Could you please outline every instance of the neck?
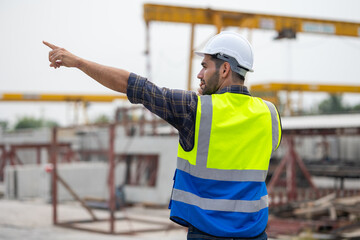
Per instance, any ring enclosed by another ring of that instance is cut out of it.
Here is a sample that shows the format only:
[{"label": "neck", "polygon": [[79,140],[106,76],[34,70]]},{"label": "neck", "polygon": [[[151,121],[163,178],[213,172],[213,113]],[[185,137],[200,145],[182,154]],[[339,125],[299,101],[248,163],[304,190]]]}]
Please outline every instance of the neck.
[{"label": "neck", "polygon": [[232,77],[227,77],[229,78],[221,79],[220,80],[219,90],[225,87],[227,87],[233,85],[238,85],[243,86],[244,84],[244,82],[239,79],[234,80]]}]

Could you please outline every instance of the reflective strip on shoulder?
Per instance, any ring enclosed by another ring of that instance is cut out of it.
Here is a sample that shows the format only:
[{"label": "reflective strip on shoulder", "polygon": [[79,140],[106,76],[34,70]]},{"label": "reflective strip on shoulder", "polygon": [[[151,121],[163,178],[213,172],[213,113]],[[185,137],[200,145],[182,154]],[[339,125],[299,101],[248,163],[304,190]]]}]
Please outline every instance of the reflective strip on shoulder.
[{"label": "reflective strip on shoulder", "polygon": [[272,130],[272,153],[277,149],[279,142],[279,127],[278,114],[276,109],[274,105],[270,102],[263,100],[269,109],[271,114]]},{"label": "reflective strip on shoulder", "polygon": [[263,182],[266,180],[267,172],[266,170],[231,170],[219,169],[205,168],[190,164],[187,160],[178,157],[177,162],[177,168],[192,175],[199,178],[223,181],[237,181],[239,182],[244,181]]},{"label": "reflective strip on shoulder", "polygon": [[220,211],[234,212],[251,213],[257,212],[263,209],[268,207],[268,195],[261,197],[260,200],[237,200],[219,199],[215,199],[203,198],[191,193],[177,189],[173,189],[172,200],[178,201],[198,207],[205,210]]},{"label": "reflective strip on shoulder", "polygon": [[210,134],[211,134],[212,118],[213,109],[212,102],[212,97],[209,95],[205,95],[200,97],[201,99],[201,114],[198,138],[198,143],[196,160],[196,164],[197,166],[206,168],[209,148]]}]

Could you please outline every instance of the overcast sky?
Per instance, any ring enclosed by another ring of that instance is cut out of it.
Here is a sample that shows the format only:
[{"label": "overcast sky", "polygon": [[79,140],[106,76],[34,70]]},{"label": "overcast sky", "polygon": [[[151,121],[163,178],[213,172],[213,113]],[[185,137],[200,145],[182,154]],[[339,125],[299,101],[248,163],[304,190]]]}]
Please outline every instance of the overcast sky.
[{"label": "overcast sky", "polygon": [[[115,94],[113,92],[100,85],[76,69],[62,68],[55,70],[48,67],[48,48],[42,44],[42,39],[65,48],[81,57],[107,65],[123,68],[147,77],[145,50],[145,26],[142,14],[144,1],[96,0],[0,0],[0,94],[7,92],[50,93]],[[356,38],[299,34],[296,40],[287,40],[273,41],[276,33],[272,31],[254,30],[251,35],[255,58],[254,72],[249,75],[248,84],[274,81],[287,82],[360,85],[360,39]],[[360,22],[360,1],[356,0],[233,0],[211,1],[199,0],[185,1],[165,0],[150,2],[163,4],[200,7],[236,11],[253,12],[356,22]],[[151,80],[161,86],[182,89],[186,88],[187,76],[190,27],[184,24],[163,23],[157,22],[150,25],[151,49]],[[73,110],[70,104],[39,103],[8,103],[0,102],[0,120],[6,120],[13,124],[17,118],[24,116],[44,117],[58,121],[63,125],[71,124],[73,120]],[[101,113],[112,116],[114,110],[121,102],[105,104],[92,104],[89,109],[89,117],[94,118]],[[195,30],[195,45],[198,49],[217,30],[212,26],[199,26]],[[195,76],[200,69],[200,58],[196,58],[193,63],[193,88],[197,89],[198,81]],[[305,104],[317,103],[327,95],[307,94]],[[360,103],[360,98],[351,95],[345,99],[349,104]],[[249,31],[233,29],[248,37]]]}]

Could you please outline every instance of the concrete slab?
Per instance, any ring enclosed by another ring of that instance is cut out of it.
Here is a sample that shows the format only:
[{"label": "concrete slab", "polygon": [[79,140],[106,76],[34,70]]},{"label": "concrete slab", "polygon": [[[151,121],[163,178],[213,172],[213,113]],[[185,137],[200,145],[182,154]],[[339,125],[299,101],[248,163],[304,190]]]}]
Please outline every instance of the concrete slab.
[{"label": "concrete slab", "polygon": [[[64,228],[52,225],[52,205],[45,203],[41,200],[34,200],[24,201],[0,199],[0,240],[21,240],[25,239],[30,240],[58,240],[62,239],[73,240],[96,240],[100,239],[109,240],[113,239],[120,240],[147,240],[158,239],[181,240],[186,239],[186,228],[179,228],[171,230],[141,233],[137,233],[134,235],[113,235],[94,233],[83,231]],[[173,227],[178,225],[173,224],[169,219],[169,211],[166,209],[149,209],[141,207],[128,208],[125,212],[117,212],[116,217],[128,216],[130,218],[137,218],[164,223],[159,225],[146,223],[137,221],[128,221],[122,220],[117,222],[115,226],[116,231],[126,231],[131,230],[135,231],[146,228],[157,228],[165,226]],[[90,219],[89,214],[76,203],[68,203],[59,205],[59,221],[81,220]],[[98,222],[89,224],[82,224],[80,225],[93,229],[109,230],[109,224],[105,222]],[[102,210],[95,210],[96,216],[100,218],[108,218],[108,213]]]}]

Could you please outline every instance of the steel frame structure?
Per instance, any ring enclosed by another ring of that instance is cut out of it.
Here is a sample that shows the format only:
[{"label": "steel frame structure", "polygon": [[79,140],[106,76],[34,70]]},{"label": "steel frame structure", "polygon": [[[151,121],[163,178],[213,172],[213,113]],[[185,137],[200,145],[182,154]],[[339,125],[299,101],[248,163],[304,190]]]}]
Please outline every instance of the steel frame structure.
[{"label": "steel frame structure", "polygon": [[[50,157],[50,153],[51,143],[36,143],[32,144],[0,144],[1,155],[0,156],[0,181],[3,181],[4,175],[4,170],[6,165],[9,164],[13,166],[16,165],[22,165],[24,164],[18,156],[17,152],[25,149],[36,150],[36,163],[41,165],[41,150],[46,149]],[[62,155],[62,162],[71,162],[75,157],[75,153],[73,152],[69,143],[59,143],[58,148]]]},{"label": "steel frame structure", "polygon": [[[292,201],[303,200],[309,200],[323,196],[332,192],[336,192],[337,196],[347,196],[360,194],[360,190],[351,189],[347,190],[343,189],[343,181],[346,176],[333,175],[330,177],[340,178],[341,182],[341,186],[340,189],[324,190],[319,190],[314,184],[311,178],[311,175],[298,153],[296,152],[295,147],[294,140],[296,136],[325,136],[334,135],[338,136],[343,135],[360,135],[360,126],[355,127],[346,127],[342,128],[338,127],[328,128],[310,128],[306,127],[299,129],[283,129],[283,137],[282,141],[286,142],[287,149],[286,153],[281,160],[279,166],[277,166],[268,184],[268,190],[272,205],[277,205],[286,204]],[[296,180],[297,172],[296,163],[312,190],[312,193],[306,195],[304,194],[298,195],[299,191]],[[281,180],[280,179],[284,171],[286,175],[286,182],[285,186],[286,192],[285,194],[279,193],[275,191],[276,186],[280,184]],[[276,197],[280,199],[280,202],[273,201]],[[353,174],[349,177],[355,177]],[[286,201],[282,200],[286,197]],[[359,179],[360,175],[358,175]]]},{"label": "steel frame structure", "polygon": [[[107,234],[120,235],[130,235],[141,232],[164,231],[170,230],[174,228],[171,224],[162,222],[131,217],[126,216],[121,218],[116,218],[115,214],[116,210],[115,181],[115,169],[117,162],[124,161],[127,165],[126,158],[127,155],[121,154],[115,154],[115,133],[116,126],[121,124],[113,123],[108,125],[109,137],[109,146],[108,150],[90,151],[85,154],[106,154],[108,158],[109,169],[108,174],[109,201],[108,199],[109,218],[103,219],[98,218],[91,209],[86,204],[75,192],[58,173],[57,161],[58,155],[58,146],[59,146],[57,137],[58,129],[54,128],[52,132],[51,149],[52,177],[52,198],[53,220],[53,224],[58,226],[75,229]],[[74,221],[61,222],[58,217],[58,188],[57,184],[58,182],[64,186],[74,198],[76,200],[85,208],[92,218],[90,219]],[[154,155],[142,155],[136,165],[137,170],[134,177],[131,178],[128,174],[126,180],[131,185],[139,183],[140,173],[140,169],[144,169],[144,166],[150,166],[151,173],[148,182],[148,186],[154,186],[156,180],[158,164],[157,160],[154,161]],[[121,220],[140,222],[151,224],[156,224],[156,228],[148,228],[134,231],[132,228],[127,231],[116,231],[115,226],[116,221],[120,221]],[[92,229],[79,226],[79,224],[88,223],[100,222],[105,221],[109,222],[109,229],[107,230]],[[123,123],[120,125],[129,126],[129,125]],[[160,224],[161,228],[158,227]]]}]

